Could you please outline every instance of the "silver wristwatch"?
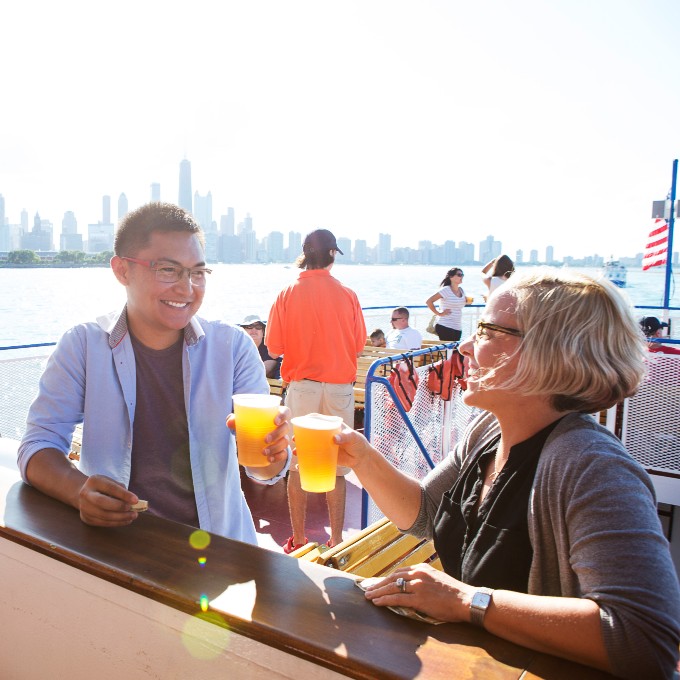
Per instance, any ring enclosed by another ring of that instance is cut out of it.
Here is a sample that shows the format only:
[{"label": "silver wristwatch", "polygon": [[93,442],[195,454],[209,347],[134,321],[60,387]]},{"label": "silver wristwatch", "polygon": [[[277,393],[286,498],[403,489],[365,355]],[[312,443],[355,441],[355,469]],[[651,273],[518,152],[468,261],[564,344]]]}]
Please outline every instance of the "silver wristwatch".
[{"label": "silver wristwatch", "polygon": [[476,590],[472,598],[470,611],[471,619],[471,623],[480,627],[483,627],[484,619],[488,608],[492,600],[492,596],[493,590],[488,588],[483,587]]}]

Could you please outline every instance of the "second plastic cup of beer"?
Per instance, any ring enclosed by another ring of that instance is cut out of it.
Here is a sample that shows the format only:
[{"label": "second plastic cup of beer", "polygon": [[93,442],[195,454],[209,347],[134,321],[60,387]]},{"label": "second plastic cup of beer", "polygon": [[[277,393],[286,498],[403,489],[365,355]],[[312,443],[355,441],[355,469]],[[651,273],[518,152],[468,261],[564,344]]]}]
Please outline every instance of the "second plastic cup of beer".
[{"label": "second plastic cup of beer", "polygon": [[298,460],[298,466],[302,490],[313,492],[324,492],[334,490],[336,481],[337,467],[338,445],[334,443],[333,437],[341,431],[342,418],[338,416],[328,416],[315,413],[292,418],[291,422],[293,426]]},{"label": "second plastic cup of beer", "polygon": [[263,454],[263,450],[266,446],[265,436],[275,429],[274,419],[278,413],[281,400],[278,396],[259,394],[237,394],[233,396],[238,458],[239,464],[250,467],[265,467],[270,464],[268,460]]}]

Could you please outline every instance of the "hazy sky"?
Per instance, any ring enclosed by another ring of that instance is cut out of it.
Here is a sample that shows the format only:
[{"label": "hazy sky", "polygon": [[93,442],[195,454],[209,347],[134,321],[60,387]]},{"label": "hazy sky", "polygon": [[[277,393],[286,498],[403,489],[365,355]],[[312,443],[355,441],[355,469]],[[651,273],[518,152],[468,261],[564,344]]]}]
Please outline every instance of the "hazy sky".
[{"label": "hazy sky", "polygon": [[569,254],[631,255],[642,251],[650,223],[652,200],[665,198],[671,182],[672,160],[680,155],[680,2],[673,0],[344,0],[139,1],[48,1],[3,3],[0,13],[0,188],[10,222],[18,223],[21,209],[51,220],[59,233],[64,210],[74,210],[80,231],[101,218],[101,195],[110,194],[115,217],[118,195],[124,192],[133,208],[149,200],[151,182],[160,182],[162,199],[177,202],[179,161],[185,156],[192,162],[193,190],[212,192],[214,219],[234,206],[238,222],[249,212],[260,237],[273,230],[305,232],[322,225],[340,235],[376,242],[379,232],[391,233],[393,246],[414,246],[422,239],[478,242],[492,233],[509,253],[554,245],[557,258]]}]

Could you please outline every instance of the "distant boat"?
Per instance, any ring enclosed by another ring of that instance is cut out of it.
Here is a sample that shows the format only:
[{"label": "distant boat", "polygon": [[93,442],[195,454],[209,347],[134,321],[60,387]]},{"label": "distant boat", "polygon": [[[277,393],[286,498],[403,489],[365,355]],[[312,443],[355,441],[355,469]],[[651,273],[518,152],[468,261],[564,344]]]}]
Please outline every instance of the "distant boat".
[{"label": "distant boat", "polygon": [[603,273],[605,278],[610,281],[615,285],[619,287],[626,287],[627,283],[627,271],[626,266],[615,260],[610,260],[604,263]]}]

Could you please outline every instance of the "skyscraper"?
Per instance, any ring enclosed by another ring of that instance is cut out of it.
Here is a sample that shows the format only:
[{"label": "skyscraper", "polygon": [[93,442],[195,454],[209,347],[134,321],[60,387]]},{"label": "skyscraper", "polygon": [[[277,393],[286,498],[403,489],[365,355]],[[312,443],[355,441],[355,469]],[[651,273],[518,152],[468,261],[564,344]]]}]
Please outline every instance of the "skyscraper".
[{"label": "skyscraper", "polygon": [[290,231],[288,235],[287,260],[293,262],[301,254],[302,250],[302,236],[300,232]]},{"label": "skyscraper", "polygon": [[34,225],[32,231],[22,234],[21,241],[21,248],[36,251],[48,251],[53,250],[52,236],[53,232],[53,225],[47,220],[42,220],[37,212],[34,219]]},{"label": "skyscraper", "polygon": [[4,197],[0,194],[0,251],[5,252],[11,249],[10,233],[9,226],[6,222],[5,217],[5,204]]},{"label": "skyscraper", "polygon": [[363,239],[356,239],[354,247],[354,262],[361,264],[368,263],[367,241]]},{"label": "skyscraper", "polygon": [[378,258],[377,260],[379,264],[391,264],[391,235],[380,233],[378,237]]},{"label": "skyscraper", "polygon": [[284,258],[284,247],[283,249],[284,236],[282,232],[274,231],[269,234],[266,238],[266,248],[268,261],[273,262],[281,262]]},{"label": "skyscraper", "polygon": [[120,222],[125,216],[128,212],[128,200],[125,194],[121,193],[118,200],[118,221]]},{"label": "skyscraper", "polygon": [[72,211],[66,211],[62,220],[62,229],[60,239],[60,250],[73,251],[83,251],[83,239],[81,234],[77,233],[77,221],[75,215]]},{"label": "skyscraper", "polygon": [[161,202],[160,191],[160,183],[151,183],[151,202]]},{"label": "skyscraper", "polygon": [[234,208],[228,207],[226,215],[222,215],[220,219],[220,234],[227,236],[233,236],[235,232],[235,219]]},{"label": "skyscraper", "polygon": [[185,158],[180,162],[179,183],[178,205],[192,214],[193,211],[192,200],[191,166],[189,161]]},{"label": "skyscraper", "polygon": [[197,190],[194,194],[194,208],[193,213],[196,220],[206,233],[211,232],[212,218],[212,196],[210,190],[205,196],[201,196]]},{"label": "skyscraper", "polygon": [[489,235],[485,240],[479,243],[479,261],[484,264],[497,257],[501,254],[501,250],[502,246],[501,242],[494,240],[493,236]]}]

